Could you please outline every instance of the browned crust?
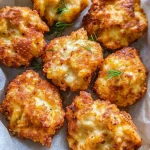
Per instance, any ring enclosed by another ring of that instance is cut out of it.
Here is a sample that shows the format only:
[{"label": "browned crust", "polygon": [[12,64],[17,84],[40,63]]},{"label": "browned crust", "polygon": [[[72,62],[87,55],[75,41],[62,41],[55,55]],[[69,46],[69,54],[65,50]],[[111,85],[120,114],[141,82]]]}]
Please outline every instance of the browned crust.
[{"label": "browned crust", "polygon": [[[102,49],[100,45],[98,43],[91,41],[88,40],[87,32],[82,28],[78,30],[73,32],[72,32],[70,36],[65,36],[53,39],[46,47],[46,50],[42,58],[44,65],[43,70],[49,80],[50,78],[54,84],[60,87],[60,89],[65,91],[68,87],[72,91],[86,90],[88,87],[91,80],[92,75],[96,70],[96,69],[102,65],[103,59]],[[73,82],[69,82],[65,79],[69,76],[74,77]],[[85,48],[86,46],[90,47],[90,51]],[[72,76],[69,74],[73,74]]]},{"label": "browned crust", "polygon": [[126,0],[128,1],[120,0],[93,0],[93,2],[88,13],[83,19],[83,25],[87,31],[88,31],[89,35],[96,34],[98,38],[97,41],[99,42],[106,48],[114,50],[127,46],[141,37],[147,29],[148,25],[148,22],[142,8],[140,6],[140,0]]},{"label": "browned crust", "polygon": [[[95,83],[94,88],[94,89],[101,99],[105,100],[109,100],[117,105],[121,107],[125,107],[133,104],[141,98],[145,93],[147,89],[147,85],[146,81],[147,77],[147,72],[145,67],[140,58],[139,53],[135,48],[131,47],[126,47],[108,56],[104,61],[102,65],[102,69],[99,73],[99,75]],[[107,72],[112,69],[119,70],[123,73],[119,77],[115,77],[108,80],[107,76]],[[106,81],[105,87],[102,82],[102,80]],[[134,90],[138,87],[141,89],[137,91]],[[107,65],[109,69],[104,68]],[[118,60],[118,63],[114,62]],[[122,65],[117,65],[120,63]]]},{"label": "browned crust", "polygon": [[4,64],[9,67],[29,66],[32,59],[40,57],[43,53],[46,45],[43,34],[45,31],[49,31],[49,29],[47,25],[41,20],[37,12],[38,11],[33,11],[27,7],[10,7],[6,7],[1,9],[0,12],[0,19],[1,17],[0,24],[1,27],[0,32],[0,61]]}]

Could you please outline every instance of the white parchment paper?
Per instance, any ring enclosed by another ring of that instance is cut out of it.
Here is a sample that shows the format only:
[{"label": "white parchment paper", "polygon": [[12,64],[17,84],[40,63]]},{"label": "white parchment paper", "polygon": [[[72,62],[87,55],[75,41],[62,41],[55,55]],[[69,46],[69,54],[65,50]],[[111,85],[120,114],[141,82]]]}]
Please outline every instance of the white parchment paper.
[{"label": "white parchment paper", "polygon": [[[148,87],[147,91],[144,97],[134,105],[129,107],[129,112],[132,116],[133,120],[136,125],[141,136],[143,140],[143,144],[140,150],[150,150],[150,30],[147,31],[147,32],[142,38],[132,45],[133,46],[139,50],[140,50],[140,54],[143,62],[146,66],[148,73],[147,85]],[[22,140],[12,136],[11,133],[8,132],[6,128],[8,123],[3,115],[0,114],[0,150],[69,150],[68,145],[66,139],[66,123],[64,126],[57,135],[54,136],[51,147],[49,149],[37,143],[35,143],[29,140]],[[0,65],[0,104],[4,98],[5,94],[5,90],[9,82],[17,76],[15,75],[21,74],[25,69],[8,68],[1,64]],[[32,9],[32,5],[31,0],[0,0],[0,8],[4,7],[5,6],[28,6]],[[82,19],[88,10],[88,7],[80,16],[75,22],[74,26],[68,29],[67,28],[66,34],[69,34],[72,30],[76,30],[80,28]],[[150,28],[150,0],[141,0],[141,4],[146,14],[149,21],[149,30]],[[69,91],[65,92],[62,92],[62,93],[64,97],[64,101],[65,105],[67,105],[71,103],[72,99],[75,95],[77,93],[72,93]],[[46,37],[46,40],[49,41],[49,37]],[[91,93],[91,90],[87,90],[90,91]]]}]

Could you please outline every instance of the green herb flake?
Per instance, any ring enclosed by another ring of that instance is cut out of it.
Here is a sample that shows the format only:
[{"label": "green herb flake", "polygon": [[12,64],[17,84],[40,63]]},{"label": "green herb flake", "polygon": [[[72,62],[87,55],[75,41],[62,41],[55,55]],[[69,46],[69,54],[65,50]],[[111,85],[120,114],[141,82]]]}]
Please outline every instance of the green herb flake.
[{"label": "green herb flake", "polygon": [[33,70],[38,71],[42,70],[42,64],[37,61],[33,61],[35,62],[32,62],[31,66],[33,67]]},{"label": "green herb flake", "polygon": [[107,72],[107,76],[108,80],[114,77],[119,76],[123,73],[122,72],[117,70],[110,70]]},{"label": "green herb flake", "polygon": [[97,41],[97,37],[95,33],[95,32],[91,35],[90,35],[88,39],[92,41]]},{"label": "green herb flake", "polygon": [[51,34],[56,37],[61,36],[67,27],[71,26],[72,24],[61,22],[57,22],[56,24],[52,26],[50,31],[49,34]]},{"label": "green herb flake", "polygon": [[88,39],[91,41],[95,41],[93,35],[90,35]]},{"label": "green herb flake", "polygon": [[59,14],[69,11],[69,10],[65,1],[64,0],[60,0],[62,1],[60,2],[62,6],[63,7],[58,8],[57,10],[57,14]]},{"label": "green herb flake", "polygon": [[92,52],[91,48],[89,44],[87,44],[83,46],[82,47],[87,50]]}]

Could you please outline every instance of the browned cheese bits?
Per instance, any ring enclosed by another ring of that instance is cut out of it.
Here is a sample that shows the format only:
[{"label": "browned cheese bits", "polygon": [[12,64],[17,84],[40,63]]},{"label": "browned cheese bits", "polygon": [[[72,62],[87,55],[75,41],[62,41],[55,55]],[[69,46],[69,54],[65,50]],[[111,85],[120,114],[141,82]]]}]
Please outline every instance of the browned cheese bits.
[{"label": "browned cheese bits", "polygon": [[57,131],[58,130],[63,126],[65,113],[62,107],[62,102],[60,98],[60,96],[57,89],[47,81],[40,78],[38,73],[34,73],[36,72],[29,70],[18,76],[8,85],[6,96],[4,100],[0,106],[0,112],[1,112],[6,115],[7,118],[9,122],[8,129],[10,131],[16,136],[20,138],[27,139],[31,139],[32,141],[41,143],[43,145],[47,145],[45,146],[50,147],[52,140],[52,138]]},{"label": "browned cheese bits", "polygon": [[117,49],[122,48],[129,45],[130,44],[140,38],[147,29],[148,22],[142,8],[140,6],[140,0],[92,0],[92,4],[90,9],[88,13],[84,18],[83,20],[83,24],[86,30],[88,31],[89,35],[96,35],[97,37],[97,41],[99,41],[106,48],[114,50]]},{"label": "browned cheese bits", "polygon": [[32,11],[32,10],[26,7],[10,7],[6,7],[1,9],[0,12],[0,61],[4,64],[9,67],[29,66],[31,61],[33,58],[37,58],[43,54],[44,48],[46,44],[43,34],[45,31],[49,31],[49,29],[47,25],[43,22],[36,11]]},{"label": "browned cheese bits", "polygon": [[54,39],[47,45],[45,54],[44,54],[43,58],[44,66],[43,71],[45,72],[48,79],[51,79],[54,84],[60,87],[60,89],[65,91],[69,87],[72,91],[85,90],[87,89],[91,80],[92,75],[95,71],[101,64],[103,60],[102,48],[101,47],[98,43],[88,40],[87,32],[82,28],[83,29],[77,30],[79,31],[72,32],[70,36],[66,36]]},{"label": "browned cheese bits", "polygon": [[146,80],[147,76],[146,73],[146,69],[143,63],[141,62],[138,51],[134,48],[130,47],[126,47],[119,51],[108,56],[104,61],[102,65],[102,68],[97,79],[94,87],[96,92],[100,97],[101,99],[105,100],[109,100],[119,106],[124,107],[128,106],[133,104],[143,96],[147,88],[146,87]]},{"label": "browned cheese bits", "polygon": [[75,97],[74,101],[71,105],[67,107],[66,114],[67,121],[68,127],[68,133],[67,138],[69,145],[69,147],[73,150],[135,150],[139,148],[141,146],[142,142],[140,137],[137,132],[137,130],[132,120],[130,115],[123,111],[121,111],[117,108],[115,104],[110,104],[110,102],[108,101],[103,101],[97,100],[93,101],[90,94],[86,92],[80,92],[80,95]]}]

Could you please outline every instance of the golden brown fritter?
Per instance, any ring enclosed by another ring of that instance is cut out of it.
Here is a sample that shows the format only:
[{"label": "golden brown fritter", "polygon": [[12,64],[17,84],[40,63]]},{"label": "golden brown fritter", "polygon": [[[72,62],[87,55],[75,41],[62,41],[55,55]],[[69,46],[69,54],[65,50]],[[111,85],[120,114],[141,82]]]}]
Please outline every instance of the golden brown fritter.
[{"label": "golden brown fritter", "polygon": [[119,51],[108,56],[104,61],[102,65],[102,68],[96,81],[95,86],[94,85],[95,90],[100,97],[100,98],[105,100],[109,100],[119,106],[124,107],[128,106],[133,104],[143,96],[146,90],[146,69],[143,63],[141,62],[138,51],[134,48],[130,47],[126,47]]},{"label": "golden brown fritter", "polygon": [[68,107],[67,106],[66,116],[68,124],[68,133],[67,138],[69,145],[69,147],[73,150],[135,150],[141,146],[142,142],[140,137],[137,132],[137,130],[133,122],[132,121],[131,116],[125,112],[119,110],[116,106],[117,105],[112,104],[111,105],[109,101],[103,101],[97,100],[93,101],[90,94],[86,92],[80,92],[80,96],[75,97],[75,98],[72,104]]},{"label": "golden brown fritter", "polygon": [[88,13],[84,18],[83,21],[83,25],[90,35],[95,34],[97,35],[97,41],[101,42],[106,48],[114,50],[115,49],[123,48],[123,47],[127,46],[136,40],[140,38],[147,29],[147,20],[142,8],[140,6],[140,0],[92,0],[93,2],[90,9]]},{"label": "golden brown fritter", "polygon": [[41,0],[32,0],[34,5],[33,9],[37,10],[39,12],[40,16],[46,20],[49,25],[50,26],[51,26],[56,22],[63,22],[70,23],[74,21],[79,15],[88,5],[89,4],[88,0]]},{"label": "golden brown fritter", "polygon": [[4,114],[5,114],[7,118],[9,121],[8,130],[12,132],[15,135],[21,138],[34,140],[34,142],[38,142],[49,147],[50,147],[53,135],[63,126],[64,120],[64,111],[62,108],[62,102],[60,98],[60,96],[57,89],[47,81],[40,78],[38,74],[31,70],[29,70],[18,76],[8,85],[6,96],[3,102],[0,106],[0,111]]},{"label": "golden brown fritter", "polygon": [[13,67],[25,66],[29,66],[30,62],[33,58],[38,58],[43,52],[43,50],[46,44],[43,34],[44,32],[49,30],[48,26],[43,22],[36,11],[32,11],[32,10],[26,7],[10,7],[6,7],[1,9],[0,12],[0,62],[4,63],[6,66]]},{"label": "golden brown fritter", "polygon": [[75,32],[72,32],[70,36],[66,36],[54,39],[47,45],[45,54],[43,57],[44,66],[43,71],[47,74],[47,78],[52,80],[52,82],[56,85],[60,87],[60,89],[65,91],[69,87],[72,91],[85,90],[87,89],[91,80],[92,75],[95,71],[101,64],[103,60],[103,57],[102,50],[99,44],[95,42],[91,41],[88,40],[87,32],[83,29],[83,28]]}]

